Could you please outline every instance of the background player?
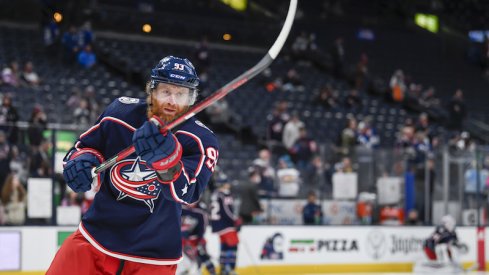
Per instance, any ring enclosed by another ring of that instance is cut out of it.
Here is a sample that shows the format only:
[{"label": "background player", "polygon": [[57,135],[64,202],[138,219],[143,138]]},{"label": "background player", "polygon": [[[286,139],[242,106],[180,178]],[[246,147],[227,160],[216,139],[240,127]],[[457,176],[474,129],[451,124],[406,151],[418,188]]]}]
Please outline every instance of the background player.
[{"label": "background player", "polygon": [[64,176],[68,185],[76,192],[84,192],[90,190],[92,182],[92,168],[134,143],[136,152],[115,164],[110,170],[99,176],[99,189],[89,210],[83,217],[78,230],[65,241],[46,274],[116,274],[174,274],[178,263],[182,258],[182,249],[180,221],[181,215],[181,205],[196,202],[209,181],[218,157],[218,142],[213,132],[193,118],[180,125],[174,133],[158,129],[148,118],[156,118],[163,125],[186,112],[195,101],[199,79],[193,65],[187,59],[171,56],[162,59],[151,71],[151,78],[146,87],[147,99],[120,97],[107,107],[94,126],[81,135],[75,145],[65,157]]},{"label": "background player", "polygon": [[239,240],[237,233],[241,224],[241,220],[234,215],[234,201],[230,191],[231,191],[231,185],[225,175],[221,173],[216,179],[215,182],[217,188],[211,196],[211,220],[212,232],[219,234],[221,246],[220,257],[220,262],[221,274],[235,274],[237,251]]},{"label": "background player", "polygon": [[429,259],[433,261],[448,262],[452,262],[454,259],[454,252],[452,249],[453,247],[462,248],[464,247],[458,243],[458,239],[455,230],[456,223],[453,217],[448,215],[442,217],[441,221],[441,225],[437,226],[434,233],[424,242],[424,250],[426,255]]},{"label": "background player", "polygon": [[186,272],[195,264],[199,271],[202,264],[206,266],[208,272],[212,275],[216,274],[215,268],[206,249],[206,241],[204,236],[208,223],[208,218],[207,207],[203,202],[199,202],[188,205],[184,205],[182,208],[182,222],[181,224],[183,240],[182,238],[183,245],[184,257],[186,257],[192,262],[188,267],[181,264],[178,265],[177,274],[194,274],[196,273]]}]

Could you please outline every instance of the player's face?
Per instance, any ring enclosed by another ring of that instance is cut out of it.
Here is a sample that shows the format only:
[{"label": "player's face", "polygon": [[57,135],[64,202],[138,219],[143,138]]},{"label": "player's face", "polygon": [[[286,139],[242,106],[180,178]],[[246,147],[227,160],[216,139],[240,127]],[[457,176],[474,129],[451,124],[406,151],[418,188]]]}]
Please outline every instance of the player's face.
[{"label": "player's face", "polygon": [[187,88],[170,84],[164,83],[159,83],[157,87],[153,90],[152,95],[152,113],[156,115],[166,122],[170,122],[178,116],[187,110],[189,106],[190,96],[190,90]]}]

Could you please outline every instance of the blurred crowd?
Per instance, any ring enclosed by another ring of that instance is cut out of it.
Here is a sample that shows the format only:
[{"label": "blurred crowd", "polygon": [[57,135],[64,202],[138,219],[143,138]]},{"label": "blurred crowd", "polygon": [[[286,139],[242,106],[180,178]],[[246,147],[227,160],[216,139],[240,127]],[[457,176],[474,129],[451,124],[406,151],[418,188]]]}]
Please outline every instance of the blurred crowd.
[{"label": "blurred crowd", "polygon": [[[329,83],[310,93],[310,100],[323,111],[345,112],[346,123],[336,135],[336,141],[330,146],[324,146],[325,140],[316,140],[311,134],[307,119],[298,111],[290,111],[290,102],[283,100],[277,101],[268,114],[265,141],[259,148],[254,159],[250,161],[247,171],[248,180],[239,184],[240,215],[245,223],[257,223],[256,217],[264,211],[259,199],[289,198],[306,200],[301,210],[304,224],[321,224],[324,215],[319,201],[333,198],[333,177],[337,174],[358,173],[358,167],[356,151],[360,149],[372,152],[380,148],[382,139],[370,116],[355,116],[364,108],[362,99],[371,81],[367,54],[362,54],[354,66],[346,63],[344,41],[339,36],[326,51],[321,50],[313,33],[301,32],[291,44],[290,54],[298,66],[322,66],[325,61],[332,77],[340,81],[350,78],[345,88],[341,89]],[[39,104],[33,106],[27,127],[20,129],[17,124],[19,120],[19,111],[12,104],[14,94],[4,93],[1,100],[0,117],[0,224],[17,225],[26,223],[27,193],[28,178],[34,177],[55,178],[59,191],[59,205],[80,207],[80,213],[84,213],[90,205],[93,194],[77,194],[65,188],[61,175],[54,173],[52,145],[44,134],[48,127],[47,115]],[[405,76],[402,70],[396,70],[390,80],[387,93],[389,100],[384,104],[392,104],[413,111],[396,132],[396,142],[392,150],[403,150],[405,159],[404,167],[393,171],[395,176],[404,177],[404,172],[413,170],[418,174],[428,164],[433,171],[434,161],[433,154],[439,148],[442,138],[437,130],[440,123],[453,131],[448,144],[452,150],[474,150],[474,141],[463,129],[467,113],[462,90],[456,90],[451,100],[445,104],[437,97],[435,87],[424,88],[421,84]],[[61,54],[62,60],[69,65],[77,64],[83,68],[93,67],[97,60],[92,50],[94,39],[89,23],[79,28],[73,26],[60,36],[56,23],[46,25],[44,32],[45,45],[51,54]],[[101,107],[96,99],[97,92],[93,85],[81,86],[73,85],[65,105],[72,111],[73,123],[85,129],[93,124],[100,112]],[[3,65],[0,83],[3,87],[30,87],[34,89],[43,83],[43,76],[38,74],[32,61],[25,61],[21,71],[16,60],[7,65]],[[224,98],[205,110],[204,119],[217,133],[237,133],[243,119],[232,109]],[[285,75],[274,76],[271,69],[266,69],[261,78],[265,91],[279,93],[309,93],[297,67],[287,68]],[[205,97],[209,94],[208,83],[211,71],[212,61],[207,39],[203,38],[195,48],[194,59],[202,81],[201,91]],[[419,224],[418,210],[413,208],[406,213],[406,224]],[[339,1],[332,1],[333,5],[340,7]],[[430,175],[433,182],[435,175]]]}]

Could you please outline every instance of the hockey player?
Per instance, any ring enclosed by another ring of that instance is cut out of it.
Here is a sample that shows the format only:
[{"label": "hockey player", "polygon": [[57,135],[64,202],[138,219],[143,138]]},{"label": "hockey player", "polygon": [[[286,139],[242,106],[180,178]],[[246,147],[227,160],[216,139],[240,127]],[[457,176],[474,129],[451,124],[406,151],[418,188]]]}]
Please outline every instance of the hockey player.
[{"label": "hockey player", "polygon": [[456,223],[453,217],[447,215],[442,217],[441,221],[441,225],[437,226],[434,233],[424,242],[424,250],[426,255],[430,260],[437,261],[443,261],[450,262],[453,260],[452,253],[453,255],[452,248],[454,246],[458,247],[458,242],[457,235],[455,231],[455,227]]},{"label": "hockey player", "polygon": [[120,97],[110,104],[92,127],[82,134],[66,156],[63,174],[68,185],[76,192],[85,192],[90,190],[92,182],[92,168],[131,145],[135,145],[135,153],[119,161],[109,170],[98,176],[99,189],[90,208],[84,216],[77,231],[64,241],[46,274],[175,274],[176,267],[182,258],[182,241],[180,224],[181,214],[181,205],[196,202],[209,181],[218,157],[218,143],[215,134],[200,122],[191,118],[172,131],[163,131],[147,120],[154,117],[163,125],[183,114],[195,102],[199,80],[193,65],[186,59],[167,55],[152,69],[150,80],[146,87],[147,99]]},{"label": "hockey player", "polygon": [[[203,202],[200,202],[187,205],[182,206],[182,222],[181,224],[183,240],[182,238],[184,255],[189,260],[187,265],[178,264],[177,274],[200,274],[199,271],[203,263],[206,267],[210,275],[216,275],[215,268],[206,249],[206,241],[204,236],[208,223],[208,215],[206,206]],[[192,270],[192,266],[196,266],[198,270]]]},{"label": "hockey player", "polygon": [[215,183],[217,188],[212,195],[211,200],[211,221],[212,231],[219,235],[221,245],[220,258],[220,274],[225,275],[235,274],[235,270],[238,244],[239,242],[238,231],[242,221],[234,214],[233,198],[230,191],[231,186],[226,176],[222,174],[217,177]]}]

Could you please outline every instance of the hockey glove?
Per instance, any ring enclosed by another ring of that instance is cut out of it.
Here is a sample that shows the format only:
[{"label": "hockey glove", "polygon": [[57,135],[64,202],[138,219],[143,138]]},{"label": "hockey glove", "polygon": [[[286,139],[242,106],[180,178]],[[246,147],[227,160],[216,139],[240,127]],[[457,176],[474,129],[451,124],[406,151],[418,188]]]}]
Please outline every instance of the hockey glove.
[{"label": "hockey glove", "polygon": [[[182,154],[182,147],[177,138],[173,135],[171,131],[160,131],[156,125],[149,121],[146,121],[140,128],[136,130],[133,136],[133,141],[136,153],[146,162],[147,166],[154,170],[156,170],[160,179],[162,174],[169,172],[172,174],[170,177],[166,176],[164,181],[172,181],[180,174],[182,167],[180,161]],[[160,121],[161,125],[164,124]]]},{"label": "hockey glove", "polygon": [[85,153],[67,162],[64,167],[63,172],[64,177],[67,184],[73,191],[78,192],[85,192],[91,189],[91,185],[93,181],[92,174],[92,168],[98,166],[100,162],[97,157],[90,153]]}]

